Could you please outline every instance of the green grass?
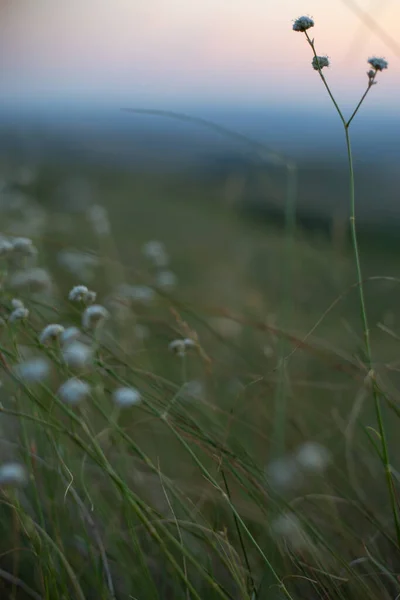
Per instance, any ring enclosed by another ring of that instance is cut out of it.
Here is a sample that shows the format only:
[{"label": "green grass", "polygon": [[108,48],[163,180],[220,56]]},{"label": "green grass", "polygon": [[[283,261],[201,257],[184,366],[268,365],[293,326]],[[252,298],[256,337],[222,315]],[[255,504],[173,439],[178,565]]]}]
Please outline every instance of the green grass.
[{"label": "green grass", "polygon": [[[22,487],[1,486],[0,588],[4,598],[205,599],[390,599],[398,597],[399,550],[385,487],[385,474],[379,454],[380,441],[371,394],[350,241],[294,228],[292,238],[267,222],[244,220],[239,212],[223,203],[224,186],[187,176],[93,170],[82,173],[96,184],[95,201],[108,209],[111,235],[97,235],[82,212],[69,213],[67,205],[54,210],[54,189],[72,172],[44,167],[30,191],[45,210],[47,224],[32,238],[39,249],[38,264],[47,268],[55,281],[54,294],[37,297],[10,289],[9,277],[15,267],[3,258],[2,317],[8,320],[13,296],[22,299],[31,312],[27,322],[2,327],[0,345],[2,369],[0,394],[2,462],[19,461],[26,465],[30,480]],[[151,239],[160,239],[168,249],[169,267],[179,279],[173,291],[157,290],[153,303],[125,305],[87,341],[95,348],[95,360],[78,375],[92,387],[90,397],[75,407],[62,403],[57,393],[60,384],[73,374],[64,362],[60,345],[41,347],[37,336],[47,323],[80,324],[82,308],[68,301],[70,287],[85,282],[107,306],[119,283],[154,285],[156,269],[140,250]],[[392,460],[392,476],[397,489],[400,466],[398,462],[398,290],[396,253],[360,241],[376,377],[382,393],[382,409]],[[73,247],[98,259],[91,279],[84,282],[58,264],[58,252]],[[51,375],[36,386],[22,382],[13,369],[28,351],[51,361]],[[329,450],[330,462],[317,473],[290,461],[300,446],[312,440]],[[284,458],[277,475],[289,474],[285,486],[270,474],[277,455],[275,410],[283,400]],[[137,387],[143,399],[139,405],[116,410],[111,394],[120,385]],[[175,338],[191,338],[196,344],[182,359],[167,348]],[[3,213],[2,231],[15,235],[15,222]],[[146,328],[147,338],[138,336],[137,324]]]}]

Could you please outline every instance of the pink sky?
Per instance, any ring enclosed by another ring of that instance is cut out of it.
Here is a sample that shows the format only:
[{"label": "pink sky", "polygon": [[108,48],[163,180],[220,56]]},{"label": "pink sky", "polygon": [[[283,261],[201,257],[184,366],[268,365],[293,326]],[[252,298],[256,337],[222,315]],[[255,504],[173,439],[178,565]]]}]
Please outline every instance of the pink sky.
[{"label": "pink sky", "polygon": [[[367,57],[374,54],[386,57],[390,65],[389,70],[380,75],[379,92],[372,101],[378,106],[398,104],[400,92],[400,60],[377,35],[369,31],[340,0],[67,0],[0,0],[0,90],[3,97],[32,96],[37,98],[86,99],[96,98],[125,104],[182,105],[185,101],[277,104],[318,102],[323,93],[318,77],[310,65],[312,55],[303,35],[292,31],[292,20],[303,14],[312,15],[316,23],[313,33],[319,53],[329,55],[332,65],[328,75],[340,101],[353,103],[366,85]],[[398,38],[400,7],[398,0],[351,0],[369,12],[394,39]]]}]

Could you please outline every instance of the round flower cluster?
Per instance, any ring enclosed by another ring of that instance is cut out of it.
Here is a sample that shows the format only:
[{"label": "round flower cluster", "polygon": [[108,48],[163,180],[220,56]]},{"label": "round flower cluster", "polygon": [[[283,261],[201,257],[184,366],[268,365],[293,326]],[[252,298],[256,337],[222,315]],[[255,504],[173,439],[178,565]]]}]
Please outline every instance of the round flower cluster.
[{"label": "round flower cluster", "polygon": [[303,16],[296,19],[296,20],[293,25],[293,30],[299,32],[304,32],[309,29],[313,27],[314,27],[314,20],[307,16]]},{"label": "round flower cluster", "polygon": [[388,62],[384,59],[382,58],[372,57],[368,59],[368,63],[372,66],[375,71],[381,71],[388,68]]},{"label": "round flower cluster", "polygon": [[318,71],[325,67],[329,67],[329,61],[328,57],[324,56],[314,56],[312,62],[313,69]]}]

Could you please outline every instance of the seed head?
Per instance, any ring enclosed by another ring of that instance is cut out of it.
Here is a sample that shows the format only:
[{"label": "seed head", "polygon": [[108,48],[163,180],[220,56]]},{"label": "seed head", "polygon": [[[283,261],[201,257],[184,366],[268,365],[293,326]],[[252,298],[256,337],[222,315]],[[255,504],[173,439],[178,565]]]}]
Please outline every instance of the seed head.
[{"label": "seed head", "polygon": [[194,341],[188,338],[184,338],[186,339],[177,339],[170,342],[169,347],[170,351],[174,352],[175,353],[180,357],[184,357],[186,354],[187,349],[192,348],[196,345]]},{"label": "seed head", "polygon": [[100,305],[92,305],[86,308],[82,316],[82,325],[84,329],[95,329],[100,323],[109,318],[109,313],[106,308]]},{"label": "seed head", "polygon": [[313,27],[314,27],[314,20],[307,16],[302,16],[295,20],[294,24],[293,25],[293,30],[299,32],[304,32],[309,29]]},{"label": "seed head", "polygon": [[59,324],[48,324],[42,331],[39,337],[39,340],[41,344],[45,345],[51,342],[54,342],[59,339],[64,331],[64,327]]},{"label": "seed head", "polygon": [[32,358],[20,363],[14,368],[14,372],[17,377],[22,380],[26,383],[40,383],[48,377],[50,373],[50,367],[49,363],[46,359],[37,357],[39,358]]},{"label": "seed head", "polygon": [[372,66],[375,71],[381,71],[388,68],[388,62],[384,59],[382,58],[372,57],[368,59],[368,63]]},{"label": "seed head", "polygon": [[318,71],[325,67],[329,67],[329,60],[327,56],[314,56],[312,62],[313,69]]},{"label": "seed head", "polygon": [[86,368],[91,364],[93,356],[93,352],[91,348],[81,342],[77,341],[72,342],[67,344],[62,353],[65,362],[69,368],[77,370],[81,370]]},{"label": "seed head", "polygon": [[5,239],[0,239],[0,257],[6,256],[12,253],[13,248],[12,243]]},{"label": "seed head", "polygon": [[116,405],[122,407],[127,407],[132,406],[138,404],[141,400],[141,394],[137,389],[129,387],[120,387],[113,392],[113,400]]},{"label": "seed head", "polygon": [[87,397],[90,393],[90,388],[89,384],[76,378],[70,378],[61,385],[58,391],[58,395],[63,402],[70,405],[77,405]]},{"label": "seed head", "polygon": [[78,285],[73,287],[70,291],[68,297],[70,301],[81,302],[87,305],[91,304],[95,301],[96,297],[96,292],[89,290],[86,286],[82,285]]},{"label": "seed head", "polygon": [[41,292],[50,292],[52,284],[49,273],[44,268],[32,268],[30,269],[26,269],[15,272],[10,281],[11,288],[20,289],[26,289],[34,293]]},{"label": "seed head", "polygon": [[81,335],[80,331],[77,327],[73,326],[69,326],[71,327],[66,328],[61,334],[60,338],[61,344],[65,346],[66,345],[74,341],[78,340]]},{"label": "seed head", "polygon": [[23,306],[14,309],[10,315],[8,319],[9,323],[13,323],[26,320],[29,316],[29,310]]},{"label": "seed head", "polygon": [[22,464],[13,462],[9,462],[11,463],[6,463],[0,466],[0,486],[18,486],[23,485],[27,482],[28,476],[26,469]]},{"label": "seed head", "polygon": [[23,237],[18,237],[11,240],[12,248],[13,252],[22,256],[28,257],[37,256],[37,250],[33,243],[31,239]]},{"label": "seed head", "polygon": [[296,456],[296,460],[299,466],[306,471],[317,473],[322,473],[328,465],[331,459],[331,456],[327,448],[316,442],[306,442],[297,449]]},{"label": "seed head", "polygon": [[20,308],[24,308],[24,303],[20,299],[14,298],[11,301],[12,308],[15,310],[16,309]]}]

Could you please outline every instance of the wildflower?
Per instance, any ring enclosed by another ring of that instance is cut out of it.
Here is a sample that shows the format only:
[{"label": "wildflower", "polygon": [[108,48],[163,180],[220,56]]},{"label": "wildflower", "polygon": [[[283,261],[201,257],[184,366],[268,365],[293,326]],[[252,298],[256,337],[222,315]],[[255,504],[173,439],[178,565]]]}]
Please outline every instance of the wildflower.
[{"label": "wildflower", "polygon": [[14,369],[15,375],[26,383],[38,383],[42,381],[48,377],[50,373],[50,367],[49,363],[46,359],[37,357],[38,358],[32,358],[18,364]]},{"label": "wildflower", "polygon": [[70,301],[78,302],[82,302],[85,304],[91,304],[95,301],[96,297],[96,292],[89,290],[86,286],[82,285],[77,285],[72,288],[69,293],[68,297]]},{"label": "wildflower", "polygon": [[329,61],[328,57],[324,56],[314,56],[312,62],[313,69],[318,71],[325,67],[329,67]]},{"label": "wildflower", "polygon": [[97,327],[100,323],[109,317],[109,313],[106,308],[100,305],[92,305],[86,308],[82,316],[82,325],[84,329],[93,329]]},{"label": "wildflower", "polygon": [[169,347],[170,351],[171,351],[177,354],[178,356],[183,357],[186,355],[186,351],[188,348],[192,348],[196,345],[194,341],[188,338],[184,338],[186,339],[177,339],[170,342]]},{"label": "wildflower", "polygon": [[39,342],[45,345],[50,342],[53,342],[59,339],[61,335],[64,331],[64,327],[59,324],[48,324],[42,331],[39,337]]},{"label": "wildflower", "polygon": [[93,352],[91,348],[81,342],[77,341],[72,342],[67,344],[62,353],[65,362],[69,368],[79,370],[86,368],[91,363],[93,356]]},{"label": "wildflower", "polygon": [[295,514],[287,512],[279,516],[276,520],[272,522],[271,528],[273,533],[278,540],[286,542],[294,550],[299,550],[309,545],[309,540],[307,535],[302,526],[300,521]]},{"label": "wildflower", "polygon": [[88,281],[92,280],[94,275],[93,269],[98,266],[100,262],[98,257],[72,249],[66,249],[57,254],[57,261],[67,270],[75,276],[79,277],[81,280]]},{"label": "wildflower", "polygon": [[90,387],[88,383],[84,382],[79,379],[75,378],[70,378],[61,385],[58,391],[58,395],[62,401],[67,404],[74,405],[78,404],[86,398],[90,393]]},{"label": "wildflower", "polygon": [[311,18],[306,16],[302,16],[295,20],[294,24],[293,25],[293,30],[299,32],[304,32],[310,28],[314,27],[314,22]]},{"label": "wildflower", "polygon": [[52,285],[50,275],[44,268],[32,268],[18,271],[14,273],[10,281],[11,288],[19,289],[26,289],[34,293],[43,292],[50,292]]},{"label": "wildflower", "polygon": [[162,242],[154,240],[155,241],[150,241],[145,244],[142,249],[143,254],[153,262],[156,266],[161,267],[165,267],[169,261],[167,253],[164,245]]},{"label": "wildflower", "polygon": [[161,288],[164,289],[170,289],[176,286],[177,281],[177,277],[176,276],[173,272],[166,270],[164,271],[160,271],[156,276],[156,285]]},{"label": "wildflower", "polygon": [[33,243],[31,239],[23,237],[18,237],[11,240],[12,248],[13,252],[26,257],[32,257],[37,255],[37,250]]},{"label": "wildflower", "polygon": [[141,395],[139,391],[134,388],[128,387],[121,387],[113,391],[113,400],[116,405],[122,407],[127,407],[132,406],[138,404],[141,400]]},{"label": "wildflower", "polygon": [[375,71],[381,71],[388,68],[388,62],[384,59],[382,58],[372,57],[368,59],[368,63],[372,66]]},{"label": "wildflower", "polygon": [[26,469],[22,464],[14,462],[9,462],[11,463],[6,463],[0,466],[0,486],[17,486],[25,484],[27,481],[28,477]]},{"label": "wildflower", "polygon": [[110,235],[110,224],[107,211],[104,207],[95,204],[90,207],[87,211],[86,215],[94,230],[97,235],[102,236]]},{"label": "wildflower", "polygon": [[14,323],[20,321],[26,320],[29,316],[29,310],[23,306],[14,309],[10,315],[8,320],[10,323]]},{"label": "wildflower", "polygon": [[290,457],[282,457],[274,460],[266,467],[266,477],[268,482],[272,487],[282,491],[298,488],[301,485],[303,477],[299,468],[295,460]]},{"label": "wildflower", "polygon": [[306,442],[297,449],[296,456],[296,460],[300,467],[307,471],[318,473],[322,473],[330,462],[331,458],[329,451],[325,447],[318,443],[314,442]]},{"label": "wildflower", "polygon": [[183,391],[187,399],[196,400],[200,400],[204,399],[205,393],[204,385],[201,381],[195,380],[191,380],[186,383],[183,388]]},{"label": "wildflower", "polygon": [[62,345],[65,345],[72,342],[77,340],[80,336],[81,334],[80,330],[76,327],[74,326],[70,326],[62,331],[60,336],[60,340]]},{"label": "wildflower", "polygon": [[117,295],[122,297],[133,302],[144,304],[149,304],[153,301],[155,294],[154,290],[148,286],[142,285],[130,285],[124,284],[119,287],[117,291]]},{"label": "wildflower", "polygon": [[24,302],[16,298],[14,298],[11,300],[11,304],[13,309],[24,308]]},{"label": "wildflower", "polygon": [[8,255],[12,252],[13,248],[12,244],[7,240],[5,239],[0,239],[0,257],[6,256]]}]

